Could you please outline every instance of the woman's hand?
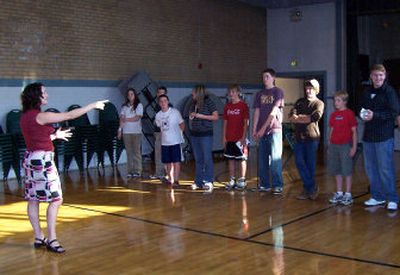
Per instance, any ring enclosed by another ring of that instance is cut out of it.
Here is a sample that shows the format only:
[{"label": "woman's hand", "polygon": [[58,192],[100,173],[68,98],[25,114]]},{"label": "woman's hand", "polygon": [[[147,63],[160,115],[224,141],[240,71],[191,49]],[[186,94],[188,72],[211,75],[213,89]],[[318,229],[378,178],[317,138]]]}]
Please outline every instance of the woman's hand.
[{"label": "woman's hand", "polygon": [[104,110],[105,104],[109,102],[109,100],[103,100],[95,102],[94,103],[94,107],[95,109]]},{"label": "woman's hand", "polygon": [[56,132],[54,134],[54,139],[61,139],[67,141],[68,141],[69,138],[72,137],[71,129],[62,130],[61,126],[60,128],[58,128]]}]

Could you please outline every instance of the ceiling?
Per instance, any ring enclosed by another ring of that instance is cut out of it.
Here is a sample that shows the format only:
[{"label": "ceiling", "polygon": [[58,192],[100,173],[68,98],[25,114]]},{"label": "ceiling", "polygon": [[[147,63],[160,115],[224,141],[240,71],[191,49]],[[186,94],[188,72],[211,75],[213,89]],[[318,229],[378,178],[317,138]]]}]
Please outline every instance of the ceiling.
[{"label": "ceiling", "polygon": [[319,4],[324,3],[331,2],[335,2],[335,0],[238,0],[240,1],[250,5],[264,7],[271,9],[282,8],[289,8],[307,5]]}]

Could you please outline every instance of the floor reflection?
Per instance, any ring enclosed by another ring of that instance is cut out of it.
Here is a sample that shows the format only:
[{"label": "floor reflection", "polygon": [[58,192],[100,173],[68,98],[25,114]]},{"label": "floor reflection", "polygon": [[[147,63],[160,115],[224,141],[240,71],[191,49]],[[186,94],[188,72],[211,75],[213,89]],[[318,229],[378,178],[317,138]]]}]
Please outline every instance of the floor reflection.
[{"label": "floor reflection", "polygon": [[280,225],[274,225],[273,219],[278,219],[281,214],[279,210],[274,216],[270,215],[269,218],[269,227],[272,228],[272,240],[274,248],[274,255],[272,258],[273,265],[272,266],[272,273],[275,275],[280,275],[285,274],[284,250],[284,231],[282,226]]}]

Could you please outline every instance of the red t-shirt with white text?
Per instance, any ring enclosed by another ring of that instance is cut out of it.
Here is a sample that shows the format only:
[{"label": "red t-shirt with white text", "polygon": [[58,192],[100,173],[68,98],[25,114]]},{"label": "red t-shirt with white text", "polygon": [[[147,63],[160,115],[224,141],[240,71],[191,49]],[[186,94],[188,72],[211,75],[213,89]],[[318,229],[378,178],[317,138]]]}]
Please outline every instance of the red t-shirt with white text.
[{"label": "red t-shirt with white text", "polygon": [[249,119],[249,109],[246,103],[242,101],[238,101],[240,102],[234,104],[230,102],[225,105],[223,118],[226,120],[226,131],[225,135],[226,141],[231,142],[235,142],[240,140],[243,136],[243,132],[245,121]]},{"label": "red t-shirt with white text", "polygon": [[332,129],[331,137],[330,142],[332,144],[347,144],[352,142],[352,127],[356,127],[357,123],[356,118],[354,112],[349,109],[346,109],[341,111],[338,110],[332,113],[329,120],[329,125]]}]

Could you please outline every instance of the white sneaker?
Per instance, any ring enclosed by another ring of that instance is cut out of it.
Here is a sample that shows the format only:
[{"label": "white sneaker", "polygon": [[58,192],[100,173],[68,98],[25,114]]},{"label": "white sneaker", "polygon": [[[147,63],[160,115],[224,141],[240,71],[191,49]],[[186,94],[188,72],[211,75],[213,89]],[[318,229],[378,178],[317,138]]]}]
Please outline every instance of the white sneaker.
[{"label": "white sneaker", "polygon": [[397,210],[398,208],[398,204],[395,202],[389,202],[387,206],[387,209],[390,210]]},{"label": "white sneaker", "polygon": [[338,192],[335,192],[331,198],[329,200],[330,203],[335,204],[342,202],[343,198],[343,194],[339,194]]},{"label": "white sneaker", "polygon": [[385,204],[386,202],[385,200],[381,201],[376,200],[373,198],[371,198],[363,203],[367,206],[375,206]]},{"label": "white sneaker", "polygon": [[152,174],[154,175],[149,175],[149,178],[154,180],[155,179],[160,179],[161,180],[165,177],[161,175]]},{"label": "white sneaker", "polygon": [[353,199],[351,194],[345,193],[345,195],[343,195],[341,202],[341,204],[345,205],[348,206],[346,205],[351,205],[353,203]]},{"label": "white sneaker", "polygon": [[194,182],[191,186],[192,190],[196,190],[201,188],[195,183]]},{"label": "white sneaker", "polygon": [[227,181],[226,187],[227,189],[231,189],[235,187],[236,183],[235,178],[233,177],[231,177],[229,181],[228,183]]},{"label": "white sneaker", "polygon": [[246,181],[244,177],[240,178],[239,178],[237,183],[237,187],[240,189],[245,189],[247,185]]},{"label": "white sneaker", "polygon": [[204,183],[204,187],[207,193],[208,192],[212,192],[214,187],[213,185],[214,184],[210,182],[206,182]]}]

